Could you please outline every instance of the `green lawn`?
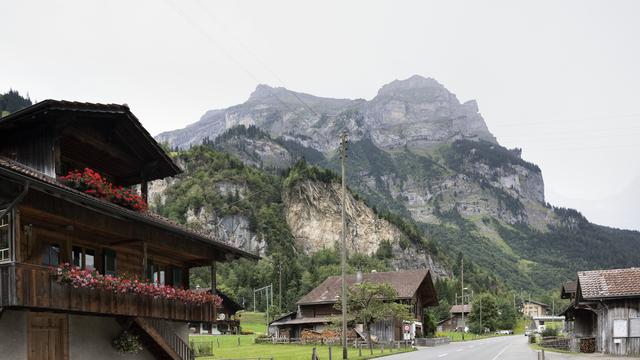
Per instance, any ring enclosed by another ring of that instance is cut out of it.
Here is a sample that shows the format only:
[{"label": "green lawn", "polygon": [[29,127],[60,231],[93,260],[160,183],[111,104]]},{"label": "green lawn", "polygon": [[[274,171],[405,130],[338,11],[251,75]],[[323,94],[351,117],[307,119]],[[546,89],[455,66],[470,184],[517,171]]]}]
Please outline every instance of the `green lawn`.
[{"label": "green lawn", "polygon": [[250,331],[256,334],[266,334],[267,330],[266,319],[265,313],[261,312],[250,312],[242,311],[238,312],[236,316],[240,315],[240,324],[242,331]]},{"label": "green lawn", "polygon": [[[435,335],[438,337],[449,337],[452,342],[457,342],[462,341],[462,332],[439,332]],[[489,334],[479,335],[471,333],[464,333],[464,341],[474,340],[492,337],[503,336],[508,336],[506,335],[499,335],[491,333]]]},{"label": "green lawn", "polygon": [[[255,344],[251,335],[238,336],[228,335],[222,336],[191,336],[189,341],[194,344],[196,348],[208,351],[212,351],[213,356],[197,356],[197,360],[243,359],[241,358],[268,358],[272,357],[275,360],[295,360],[299,359],[310,358],[312,353],[313,345],[283,344]],[[392,353],[386,348],[384,354],[380,354],[380,349],[375,349],[373,356],[367,356],[368,352],[367,348],[362,350],[363,357],[358,357],[358,350],[353,348],[349,348],[349,359],[369,359],[383,355],[388,355]],[[322,359],[329,359],[329,346],[316,346],[318,356]],[[332,347],[332,356],[335,360],[341,358],[341,348],[339,347]],[[401,349],[401,351],[411,351],[414,349]],[[397,353],[398,349],[393,349],[393,353]],[[238,339],[240,339],[240,344],[238,347]]]}]

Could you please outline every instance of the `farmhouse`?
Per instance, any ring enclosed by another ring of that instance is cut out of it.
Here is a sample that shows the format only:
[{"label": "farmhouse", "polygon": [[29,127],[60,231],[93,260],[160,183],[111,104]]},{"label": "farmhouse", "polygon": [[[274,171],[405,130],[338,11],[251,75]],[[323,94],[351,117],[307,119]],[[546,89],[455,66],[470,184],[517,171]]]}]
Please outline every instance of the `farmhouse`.
[{"label": "farmhouse", "polygon": [[549,305],[539,302],[531,300],[523,300],[522,312],[524,315],[530,318],[541,316],[549,315]]},{"label": "farmhouse", "polygon": [[640,268],[626,268],[624,269],[600,270],[578,272],[575,297],[570,307],[566,309],[563,313],[567,321],[573,321],[572,346],[574,350],[580,349],[585,352],[595,351],[615,355],[640,356]]},{"label": "farmhouse", "polygon": [[[326,328],[331,321],[331,316],[338,316],[342,313],[333,308],[339,297],[341,290],[341,276],[330,276],[317,287],[301,298],[297,303],[298,309],[296,313],[289,314],[271,323],[272,334],[284,338],[299,338],[304,329],[320,331]],[[415,321],[408,327],[412,333],[421,332],[422,321],[424,314],[424,309],[428,306],[437,305],[437,296],[429,270],[415,270],[411,271],[387,272],[375,272],[363,274],[361,282],[387,283],[393,287],[397,293],[396,301],[411,305],[411,310]],[[396,320],[386,320],[374,323],[371,328],[371,334],[381,341],[391,341],[404,339],[403,322]],[[359,280],[356,275],[348,275],[346,278],[347,286],[351,287],[357,284]],[[357,325],[356,329],[361,331],[361,326]]]},{"label": "farmhouse", "polygon": [[[216,262],[228,262],[238,258],[257,259],[255,255],[227,245],[165,219],[146,210],[147,182],[176,175],[182,172],[142,126],[126,105],[107,105],[47,100],[0,119],[0,352],[2,358],[35,360],[88,359],[96,360],[121,358],[119,351],[130,349],[122,345],[117,349],[113,339],[132,340],[135,349],[141,344],[143,349],[126,357],[133,359],[165,358],[176,359],[194,359],[187,343],[189,322],[215,323],[221,299],[213,294],[199,294],[188,290],[189,268],[199,266],[210,266],[214,275]],[[215,290],[215,275],[211,281]]]}]

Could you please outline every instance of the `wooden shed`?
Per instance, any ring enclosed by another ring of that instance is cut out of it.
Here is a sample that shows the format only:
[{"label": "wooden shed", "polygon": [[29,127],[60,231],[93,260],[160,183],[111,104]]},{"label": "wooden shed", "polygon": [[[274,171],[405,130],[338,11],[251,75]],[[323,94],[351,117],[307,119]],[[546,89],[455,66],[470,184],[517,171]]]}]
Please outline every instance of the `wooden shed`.
[{"label": "wooden shed", "polygon": [[595,351],[613,355],[634,356],[640,356],[640,268],[627,268],[623,269],[599,270],[578,272],[575,299],[571,305],[564,313],[567,320],[574,322],[573,331],[574,347],[583,350],[590,350],[587,344],[591,341],[595,346]]}]

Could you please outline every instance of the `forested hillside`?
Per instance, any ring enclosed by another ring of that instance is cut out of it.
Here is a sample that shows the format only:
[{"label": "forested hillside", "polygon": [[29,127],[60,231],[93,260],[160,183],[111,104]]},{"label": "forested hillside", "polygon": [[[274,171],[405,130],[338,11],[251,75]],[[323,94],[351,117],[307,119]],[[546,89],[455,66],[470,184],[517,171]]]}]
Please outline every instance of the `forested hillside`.
[{"label": "forested hillside", "polygon": [[[254,289],[270,284],[274,285],[275,306],[279,307],[282,295],[282,307],[273,311],[293,310],[296,301],[328,276],[340,274],[338,250],[333,245],[313,251],[305,251],[301,243],[294,237],[285,217],[285,193],[300,183],[308,181],[319,184],[331,184],[339,181],[339,177],[332,171],[308,165],[305,161],[298,161],[291,168],[276,173],[245,165],[234,156],[214,150],[210,144],[172,153],[176,160],[186,171],[177,178],[158,187],[151,201],[154,210],[163,215],[202,231],[218,234],[223,231],[229,242],[262,252],[264,258],[258,262],[241,261],[218,266],[218,279],[221,290],[240,302],[250,307]],[[400,238],[406,242],[402,246],[432,254],[433,258],[453,276],[459,270],[460,252],[451,253],[443,252],[411,221],[390,213],[379,214],[381,220],[388,221],[400,230]],[[375,253],[351,253],[349,257],[349,272],[394,270],[394,239],[381,242]],[[497,292],[506,290],[495,277],[475,265],[471,259],[467,258],[466,278],[470,287],[479,291],[485,287]],[[437,281],[443,298],[448,303],[452,303],[455,291],[459,286],[451,279],[443,278]],[[191,275],[192,286],[206,286],[209,282],[209,273],[207,269],[193,271]],[[246,217],[248,221],[246,232],[233,232],[234,227],[225,227],[225,219],[234,218],[240,224],[239,217]]]},{"label": "forested hillside", "polygon": [[11,89],[6,94],[0,94],[0,117],[8,115],[8,114],[29,106],[32,105],[32,102],[28,96],[24,97],[19,94],[19,92]]}]

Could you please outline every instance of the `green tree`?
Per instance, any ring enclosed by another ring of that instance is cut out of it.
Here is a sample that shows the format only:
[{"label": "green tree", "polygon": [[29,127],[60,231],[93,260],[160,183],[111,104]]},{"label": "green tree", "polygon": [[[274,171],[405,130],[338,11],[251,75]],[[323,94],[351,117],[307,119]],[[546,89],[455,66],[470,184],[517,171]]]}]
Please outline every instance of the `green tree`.
[{"label": "green tree", "polygon": [[497,324],[497,328],[503,330],[511,330],[515,328],[517,320],[517,314],[512,302],[506,299],[500,299],[498,302],[499,314],[499,318]]},{"label": "green tree", "polygon": [[436,310],[430,309],[430,310],[424,312],[423,326],[425,334],[425,336],[431,336],[435,335],[437,329],[438,317],[435,311]]},{"label": "green tree", "polygon": [[[392,286],[387,283],[371,283],[366,281],[349,289],[347,297],[347,310],[354,322],[363,324],[367,335],[370,351],[373,355],[370,327],[375,321],[388,319],[409,320],[412,318],[409,305],[394,302],[397,296],[397,292]],[[338,310],[342,310],[341,301],[339,298],[334,307]]]},{"label": "green tree", "polygon": [[488,293],[484,293],[475,297],[472,302],[472,309],[469,315],[469,327],[471,331],[477,334],[483,333],[485,328],[487,328],[491,331],[496,331],[500,317],[500,313],[497,300],[494,295]]}]

